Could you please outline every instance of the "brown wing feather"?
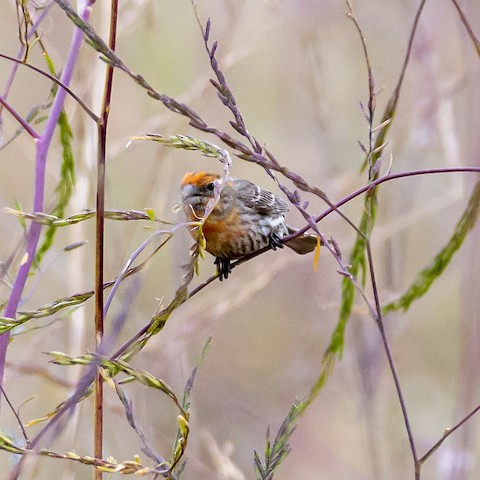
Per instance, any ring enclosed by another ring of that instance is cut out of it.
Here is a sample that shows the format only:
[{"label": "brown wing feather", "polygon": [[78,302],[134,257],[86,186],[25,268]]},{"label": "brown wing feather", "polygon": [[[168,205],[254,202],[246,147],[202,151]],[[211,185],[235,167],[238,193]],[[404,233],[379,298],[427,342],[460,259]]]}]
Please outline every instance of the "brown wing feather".
[{"label": "brown wing feather", "polygon": [[288,205],[284,200],[278,197],[271,192],[246,180],[234,180],[237,188],[239,200],[249,207],[260,213],[267,214],[283,214],[289,210]]}]

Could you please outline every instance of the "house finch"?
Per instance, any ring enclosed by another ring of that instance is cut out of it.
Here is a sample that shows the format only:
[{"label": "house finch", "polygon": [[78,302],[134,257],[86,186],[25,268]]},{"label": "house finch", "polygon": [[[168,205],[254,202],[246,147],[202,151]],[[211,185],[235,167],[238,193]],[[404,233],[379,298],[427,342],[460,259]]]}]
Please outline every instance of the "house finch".
[{"label": "house finch", "polygon": [[[205,250],[216,257],[215,263],[221,280],[228,278],[230,271],[230,260],[239,258],[259,250],[269,245],[272,249],[283,248],[282,239],[296,230],[286,225],[284,214],[289,209],[286,202],[269,191],[246,180],[229,178],[223,187],[217,204],[204,221],[202,229],[206,242]],[[185,175],[182,182],[181,200],[188,222],[198,221],[204,217],[208,202],[214,198],[215,182],[221,179],[220,175],[204,172],[192,172]],[[284,243],[298,253],[303,254],[313,251],[317,244],[317,237],[310,235],[302,235]],[[193,238],[197,239],[197,226],[191,226],[190,231]]]}]

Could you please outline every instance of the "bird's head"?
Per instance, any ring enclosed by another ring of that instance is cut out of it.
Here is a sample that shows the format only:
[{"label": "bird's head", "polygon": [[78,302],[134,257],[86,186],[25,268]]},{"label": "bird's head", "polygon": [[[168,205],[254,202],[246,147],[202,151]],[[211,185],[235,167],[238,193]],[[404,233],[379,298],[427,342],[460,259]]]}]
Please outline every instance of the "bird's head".
[{"label": "bird's head", "polygon": [[192,172],[188,173],[183,177],[181,185],[181,200],[185,209],[189,209],[193,208],[197,214],[203,214],[202,210],[204,210],[207,204],[214,196],[215,188],[217,184],[221,179],[220,175],[205,172]]}]

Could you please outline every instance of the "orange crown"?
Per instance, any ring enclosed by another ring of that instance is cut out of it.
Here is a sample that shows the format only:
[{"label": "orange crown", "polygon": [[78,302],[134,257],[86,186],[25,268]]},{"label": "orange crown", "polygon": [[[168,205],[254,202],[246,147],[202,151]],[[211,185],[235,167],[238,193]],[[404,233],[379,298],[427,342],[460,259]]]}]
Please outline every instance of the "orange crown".
[{"label": "orange crown", "polygon": [[184,186],[188,184],[195,185],[200,188],[213,181],[221,178],[219,175],[210,173],[203,171],[198,172],[190,172],[185,174],[180,185]]}]

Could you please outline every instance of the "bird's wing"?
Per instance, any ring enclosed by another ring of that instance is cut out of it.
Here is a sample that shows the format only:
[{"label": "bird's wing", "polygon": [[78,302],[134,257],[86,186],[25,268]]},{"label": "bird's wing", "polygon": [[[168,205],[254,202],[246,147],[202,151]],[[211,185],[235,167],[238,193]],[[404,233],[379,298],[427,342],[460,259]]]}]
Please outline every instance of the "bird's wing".
[{"label": "bird's wing", "polygon": [[284,200],[278,197],[271,192],[246,180],[235,180],[238,193],[239,200],[249,207],[260,213],[267,214],[283,214],[289,210],[288,205]]}]

